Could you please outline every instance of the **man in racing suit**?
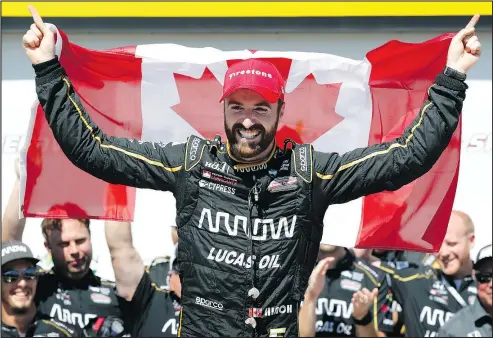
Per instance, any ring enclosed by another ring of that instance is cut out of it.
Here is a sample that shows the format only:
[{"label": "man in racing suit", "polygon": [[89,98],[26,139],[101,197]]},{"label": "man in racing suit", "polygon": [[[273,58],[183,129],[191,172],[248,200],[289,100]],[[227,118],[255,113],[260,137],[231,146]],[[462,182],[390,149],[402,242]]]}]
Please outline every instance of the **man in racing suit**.
[{"label": "man in racing suit", "polygon": [[[316,262],[325,212],[330,204],[342,203],[370,194],[386,190],[395,190],[425,174],[433,165],[447,146],[457,125],[466,91],[465,74],[478,58],[480,45],[473,28],[479,17],[475,16],[469,25],[454,38],[450,46],[448,67],[438,75],[419,114],[403,135],[394,141],[354,150],[344,154],[317,152],[309,145],[292,145],[292,149],[275,147],[275,134],[284,110],[284,80],[274,65],[265,61],[250,59],[236,63],[226,73],[223,91],[226,143],[219,140],[207,141],[191,135],[185,144],[160,144],[108,136],[92,122],[55,53],[53,34],[31,7],[35,24],[23,37],[23,44],[36,73],[36,92],[55,138],[66,155],[73,164],[94,176],[111,183],[173,192],[176,200],[180,276],[182,283],[182,307],[179,335],[238,336],[298,336],[297,313],[311,272]],[[278,308],[291,306],[293,311],[263,318],[252,316],[252,309]]]}]

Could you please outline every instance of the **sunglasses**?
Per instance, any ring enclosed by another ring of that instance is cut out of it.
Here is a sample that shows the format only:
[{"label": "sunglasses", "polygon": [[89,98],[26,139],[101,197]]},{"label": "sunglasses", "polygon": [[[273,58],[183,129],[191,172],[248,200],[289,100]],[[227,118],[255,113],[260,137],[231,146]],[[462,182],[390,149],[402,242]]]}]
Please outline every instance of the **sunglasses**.
[{"label": "sunglasses", "polygon": [[476,280],[481,284],[487,283],[491,282],[493,275],[493,273],[478,273],[474,276],[476,276]]},{"label": "sunglasses", "polygon": [[2,281],[5,283],[14,283],[18,281],[22,278],[26,280],[27,281],[32,281],[37,279],[38,277],[38,273],[36,268],[32,267],[31,268],[27,268],[22,270],[10,270],[3,272],[2,273]]}]

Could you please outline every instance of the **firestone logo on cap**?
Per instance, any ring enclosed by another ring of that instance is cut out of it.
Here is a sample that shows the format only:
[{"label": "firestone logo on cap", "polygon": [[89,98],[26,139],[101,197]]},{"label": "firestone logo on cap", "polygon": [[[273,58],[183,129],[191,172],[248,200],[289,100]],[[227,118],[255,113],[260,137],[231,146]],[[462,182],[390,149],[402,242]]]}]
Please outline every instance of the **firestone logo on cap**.
[{"label": "firestone logo on cap", "polygon": [[248,69],[246,70],[242,70],[229,74],[229,78],[230,80],[235,76],[247,74],[258,75],[264,77],[271,78],[271,79],[273,78],[272,74],[253,69],[252,70]]}]

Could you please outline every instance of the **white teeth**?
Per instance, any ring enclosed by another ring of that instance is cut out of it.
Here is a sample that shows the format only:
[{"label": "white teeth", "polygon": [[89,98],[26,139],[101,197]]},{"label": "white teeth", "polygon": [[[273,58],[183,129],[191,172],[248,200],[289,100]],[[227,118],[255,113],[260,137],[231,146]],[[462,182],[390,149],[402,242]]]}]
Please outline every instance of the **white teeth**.
[{"label": "white teeth", "polygon": [[241,137],[248,139],[252,139],[259,135],[260,133],[259,131],[241,130],[239,130],[239,133]]}]

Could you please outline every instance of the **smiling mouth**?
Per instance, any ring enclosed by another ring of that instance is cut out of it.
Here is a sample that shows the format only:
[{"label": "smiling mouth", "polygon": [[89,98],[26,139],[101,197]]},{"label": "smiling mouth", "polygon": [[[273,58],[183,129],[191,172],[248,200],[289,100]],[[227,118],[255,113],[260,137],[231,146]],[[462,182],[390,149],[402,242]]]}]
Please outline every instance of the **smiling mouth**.
[{"label": "smiling mouth", "polygon": [[30,294],[29,292],[18,292],[14,294],[15,297],[19,299],[23,299],[25,300],[29,298]]},{"label": "smiling mouth", "polygon": [[260,135],[261,132],[258,130],[252,130],[242,129],[238,129],[238,135],[242,138],[244,138],[248,140],[251,139],[253,139]]}]

